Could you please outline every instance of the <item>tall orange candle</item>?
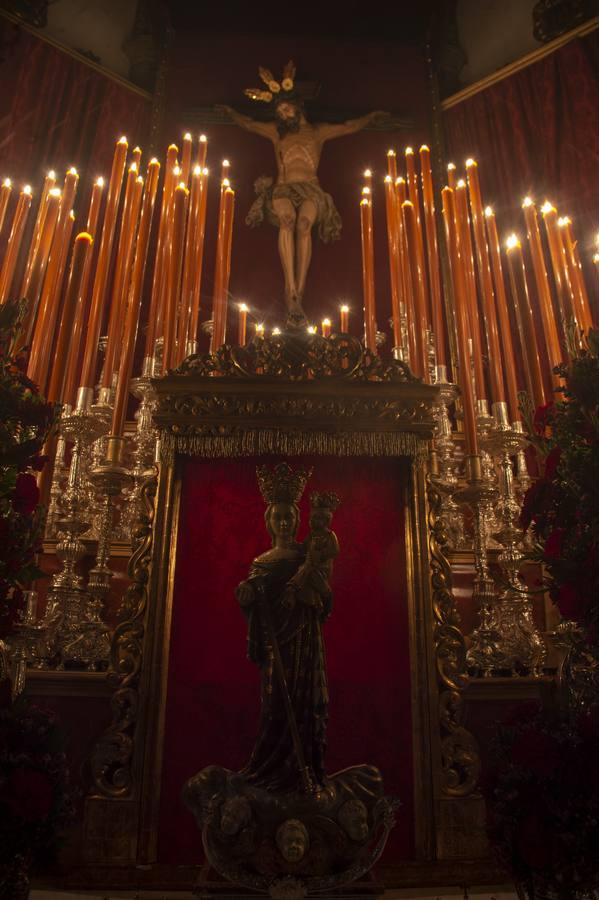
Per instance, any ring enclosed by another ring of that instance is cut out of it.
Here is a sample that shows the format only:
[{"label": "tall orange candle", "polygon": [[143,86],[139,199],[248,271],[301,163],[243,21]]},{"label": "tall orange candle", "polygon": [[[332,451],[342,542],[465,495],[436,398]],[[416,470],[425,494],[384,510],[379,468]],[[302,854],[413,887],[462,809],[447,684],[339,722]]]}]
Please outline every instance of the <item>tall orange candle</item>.
[{"label": "tall orange candle", "polygon": [[219,244],[217,248],[218,268],[213,307],[213,328],[211,342],[211,352],[213,353],[225,342],[229,275],[230,269],[230,258],[234,203],[234,192],[227,183],[222,193],[222,226],[219,230]]},{"label": "tall orange candle", "polygon": [[427,327],[430,328],[432,311],[430,308],[428,278],[426,267],[422,229],[422,222],[420,196],[415,164],[414,152],[412,147],[406,147],[405,152],[408,198],[414,206],[415,220],[417,225],[416,238],[416,250],[419,268],[422,274],[427,318]]},{"label": "tall orange candle", "polygon": [[431,323],[434,336],[437,365],[446,366],[445,331],[441,289],[441,284],[435,214],[434,194],[430,156],[430,151],[428,145],[422,145],[419,150],[421,169],[424,216],[427,250],[428,269],[430,286]]},{"label": "tall orange candle", "polygon": [[365,341],[366,348],[376,354],[376,320],[375,297],[374,264],[373,225],[371,200],[365,195],[360,203],[361,225],[363,289],[364,307]]},{"label": "tall orange candle", "polygon": [[121,217],[121,227],[116,254],[116,260],[109,314],[108,336],[101,381],[102,388],[111,388],[114,373],[118,366],[118,359],[122,344],[122,330],[134,252],[137,226],[143,188],[143,179],[138,174],[137,164],[132,163],[127,174],[124,200]]},{"label": "tall orange candle", "polygon": [[408,249],[412,282],[412,292],[414,299],[416,344],[417,350],[417,360],[413,368],[426,382],[430,382],[430,376],[428,355],[427,332],[428,324],[427,320],[426,301],[424,290],[424,281],[422,275],[422,265],[418,251],[418,228],[415,209],[411,201],[407,201],[402,204],[402,208]]},{"label": "tall orange candle", "polygon": [[117,218],[117,214],[121,192],[128,146],[126,138],[122,137],[117,143],[115,151],[107,195],[105,214],[92,293],[90,314],[88,324],[81,376],[81,387],[93,389],[95,383],[98,346],[106,298],[109,272]]},{"label": "tall orange candle", "polygon": [[[563,361],[564,357],[560,347],[559,336],[545,264],[545,260],[535,206],[531,198],[526,197],[522,204],[527,231],[527,236],[533,267],[534,278],[540,306],[540,310],[549,362],[552,369]],[[556,387],[560,379],[552,375],[552,381]]]},{"label": "tall orange candle", "polygon": [[323,337],[326,338],[330,337],[331,333],[332,324],[330,318],[324,318],[321,323],[321,332]]},{"label": "tall orange candle", "polygon": [[526,275],[520,242],[516,235],[511,235],[506,242],[506,251],[512,298],[515,309],[520,335],[522,356],[525,366],[528,388],[532,399],[536,407],[545,405],[545,395],[534,323],[526,279]]},{"label": "tall orange candle", "polygon": [[387,154],[388,174],[394,184],[398,176],[397,173],[397,157],[395,149],[388,149]]},{"label": "tall orange candle", "polygon": [[0,234],[1,234],[12,190],[12,183],[10,178],[5,178],[0,188]]},{"label": "tall orange candle", "polygon": [[186,188],[188,186],[191,169],[192,143],[192,135],[188,132],[184,134],[183,141],[181,168],[181,181],[185,184]]},{"label": "tall orange candle", "polygon": [[474,237],[483,304],[489,359],[488,369],[492,398],[494,402],[505,402],[505,392],[500,344],[496,311],[496,303],[485,231],[484,213],[476,160],[468,159],[466,165]]},{"label": "tall orange candle", "polygon": [[486,400],[487,396],[482,357],[482,347],[474,268],[474,264],[465,181],[459,180],[456,185],[455,194],[456,232],[459,260],[464,276],[466,290],[467,316],[470,324],[469,335],[472,340],[477,400]]},{"label": "tall orange candle", "polygon": [[455,190],[456,184],[456,167],[454,163],[450,162],[447,166],[447,172],[448,186],[453,190]]},{"label": "tall orange candle", "polygon": [[469,326],[467,314],[467,306],[465,276],[463,268],[460,264],[453,189],[445,186],[442,190],[442,208],[450,267],[454,289],[456,328],[459,371],[459,379],[461,390],[464,421],[465,451],[467,456],[478,455],[478,442],[473,383],[472,384],[469,345]]},{"label": "tall orange candle", "polygon": [[173,200],[173,221],[169,251],[170,255],[168,266],[168,284],[165,296],[164,319],[163,374],[172,366],[175,358],[176,325],[177,309],[179,298],[183,258],[186,202],[188,191],[182,182],[174,189]]},{"label": "tall orange candle", "polygon": [[144,192],[134,259],[125,316],[119,367],[114,401],[111,434],[121,436],[124,429],[129,389],[133,368],[135,346],[140,312],[145,271],[160,170],[159,160],[153,159],[148,166],[146,184]]},{"label": "tall orange candle", "polygon": [[340,307],[340,333],[344,334],[348,334],[349,324],[349,306],[346,304],[342,304]]},{"label": "tall orange candle", "polygon": [[583,332],[587,332],[592,326],[589,301],[577,251],[577,243],[573,236],[571,219],[567,217],[558,218],[558,226],[564,250],[566,268],[571,286],[573,303],[577,321]]},{"label": "tall orange candle", "polygon": [[29,301],[29,312],[27,317],[29,321],[35,318],[35,310],[47,265],[59,211],[61,196],[61,191],[53,187],[48,193],[45,203],[46,207],[37,244],[37,250],[25,275],[21,286],[20,295]]},{"label": "tall orange candle", "polygon": [[61,402],[63,398],[63,393],[65,378],[69,355],[75,353],[77,349],[73,342],[73,329],[77,306],[81,299],[81,288],[86,259],[90,252],[92,241],[91,235],[82,231],[75,239],[68,282],[62,309],[58,335],[53,357],[53,365],[47,392],[47,399],[52,402]]},{"label": "tall orange candle", "polygon": [[207,152],[207,148],[208,144],[206,135],[202,133],[199,137],[197,164],[202,170],[206,167]]},{"label": "tall orange candle", "polygon": [[507,400],[511,421],[514,423],[520,420],[518,393],[511,325],[508,310],[508,302],[505,289],[505,282],[502,265],[500,248],[495,219],[492,208],[488,206],[485,210],[485,220],[492,272],[497,302],[497,311],[503,351],[504,371],[507,393]]},{"label": "tall orange candle", "polygon": [[177,361],[181,362],[185,357],[187,352],[187,345],[195,276],[195,269],[198,261],[195,250],[202,190],[202,171],[199,166],[195,166],[192,177],[192,184],[188,207],[181,295],[181,299],[177,332]]},{"label": "tall orange candle", "polygon": [[21,192],[18,200],[13,219],[4,260],[0,272],[0,305],[11,299],[10,294],[16,265],[18,260],[21,241],[31,204],[32,198],[31,186],[26,185]]},{"label": "tall orange candle", "polygon": [[405,304],[408,339],[409,363],[413,367],[417,364],[418,354],[415,325],[416,318],[412,285],[412,279],[402,207],[407,198],[406,183],[404,178],[400,176],[395,182],[397,207],[398,244],[400,261],[402,296]]},{"label": "tall orange candle", "polygon": [[238,346],[242,347],[246,345],[247,337],[247,315],[249,310],[247,304],[241,302],[238,307]]},{"label": "tall orange candle", "polygon": [[174,173],[178,152],[178,146],[172,143],[167,149],[158,234],[152,285],[151,300],[146,333],[145,358],[150,359],[154,357],[156,339],[162,335],[162,309],[161,305],[163,284],[166,276],[165,266],[168,247],[169,218],[171,213],[170,207],[174,184]]},{"label": "tall orange candle", "polygon": [[139,172],[141,163],[142,151],[140,147],[136,146],[132,152],[132,162],[136,167]]},{"label": "tall orange candle", "polygon": [[542,206],[541,211],[546,229],[554,280],[556,287],[562,327],[564,345],[567,345],[567,334],[568,324],[574,317],[574,311],[572,303],[572,292],[567,273],[563,247],[559,233],[557,212],[551,203],[547,202]]},{"label": "tall orange candle", "polygon": [[385,190],[386,204],[388,248],[391,290],[393,342],[394,348],[399,348],[401,344],[400,285],[401,276],[398,240],[397,211],[395,185],[392,175],[387,175],[385,179]]},{"label": "tall orange candle", "polygon": [[208,168],[204,168],[201,177],[201,193],[197,224],[194,237],[195,245],[194,249],[195,267],[190,306],[190,322],[188,332],[189,340],[196,342],[198,326],[203,262],[205,228],[207,205]]},{"label": "tall orange candle", "polygon": [[[44,183],[36,217],[28,255],[23,283],[30,281],[30,273],[37,257],[46,214],[48,210],[48,205],[47,201],[50,191],[54,189],[56,180],[56,173],[51,169],[47,174]],[[21,291],[22,296],[27,296],[23,289]]]}]

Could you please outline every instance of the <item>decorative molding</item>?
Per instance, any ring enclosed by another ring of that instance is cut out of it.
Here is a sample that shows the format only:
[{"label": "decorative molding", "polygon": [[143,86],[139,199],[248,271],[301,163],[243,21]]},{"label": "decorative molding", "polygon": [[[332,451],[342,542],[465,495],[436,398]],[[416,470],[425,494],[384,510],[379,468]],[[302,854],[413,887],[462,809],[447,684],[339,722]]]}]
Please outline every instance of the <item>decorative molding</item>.
[{"label": "decorative molding", "polygon": [[571,41],[584,36],[599,28],[599,15],[575,29],[508,65],[442,101],[441,107],[444,112],[498,82],[537,62]]}]

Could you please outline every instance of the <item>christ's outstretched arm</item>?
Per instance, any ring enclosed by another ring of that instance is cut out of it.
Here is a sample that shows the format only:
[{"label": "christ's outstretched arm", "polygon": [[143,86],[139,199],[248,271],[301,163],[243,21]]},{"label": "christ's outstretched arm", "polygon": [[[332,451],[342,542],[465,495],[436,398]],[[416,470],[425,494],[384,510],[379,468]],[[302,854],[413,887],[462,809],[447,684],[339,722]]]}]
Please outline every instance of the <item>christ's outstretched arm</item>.
[{"label": "christ's outstretched arm", "polygon": [[257,121],[248,116],[239,113],[230,106],[222,105],[218,107],[228,114],[235,123],[246,130],[260,135],[273,140],[277,137],[276,127],[273,123],[269,123]]},{"label": "christ's outstretched arm", "polygon": [[359,131],[378,121],[383,121],[389,117],[388,113],[380,111],[376,111],[361,117],[349,120],[344,123],[336,124],[323,123],[318,125],[318,133],[321,140],[324,141],[358,132]]}]

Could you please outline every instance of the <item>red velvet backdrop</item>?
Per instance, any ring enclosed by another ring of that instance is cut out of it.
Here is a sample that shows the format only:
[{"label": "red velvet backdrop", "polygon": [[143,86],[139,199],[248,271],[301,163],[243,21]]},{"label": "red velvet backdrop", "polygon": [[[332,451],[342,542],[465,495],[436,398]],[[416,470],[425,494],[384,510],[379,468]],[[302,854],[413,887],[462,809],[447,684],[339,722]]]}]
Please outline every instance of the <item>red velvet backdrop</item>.
[{"label": "red velvet backdrop", "polygon": [[[55,168],[60,182],[67,168],[74,164],[89,185],[99,175],[109,176],[115,141],[124,133],[129,139],[131,148],[137,143],[145,147],[151,104],[148,99],[90,67],[27,31],[0,17],[0,167],[0,176],[31,182],[34,188],[41,184],[47,170]],[[83,195],[83,181],[80,190]]]},{"label": "red velvet backdrop", "polygon": [[597,177],[599,155],[599,28],[585,36],[571,41],[549,55],[448,109],[444,117],[449,157],[461,166],[468,156],[478,159],[485,201],[494,205],[501,233],[514,230],[525,233],[520,206],[523,196],[530,195],[541,203],[548,197],[563,215],[572,215],[582,258],[587,270],[587,282],[596,294],[595,273],[591,271],[593,244],[599,224],[599,181]]},{"label": "red velvet backdrop", "polygon": [[[246,626],[233,594],[235,586],[246,577],[251,560],[270,545],[263,523],[264,506],[255,480],[256,459],[217,461],[190,459],[184,464],[173,607],[161,801],[158,861],[173,864],[197,863],[202,857],[199,829],[180,801],[181,787],[190,776],[211,763],[237,770],[248,759],[255,738],[259,711],[259,673],[246,657]],[[399,796],[403,804],[386,854],[390,860],[409,858],[413,851],[413,794],[409,638],[405,575],[403,482],[408,474],[400,460],[318,458],[301,461],[315,466],[308,490],[335,489],[344,500],[333,521],[342,548],[333,574],[334,613],[325,630],[331,700],[328,739],[327,770],[331,773],[348,766],[368,762],[381,768],[387,792]],[[302,502],[301,539],[307,531],[307,495]]]},{"label": "red velvet backdrop", "polygon": [[[417,147],[428,135],[428,105],[424,59],[419,48],[400,45],[396,40],[314,37],[286,34],[267,36],[178,32],[169,63],[164,146],[170,141],[179,142],[183,133],[194,126],[198,108],[211,109],[216,103],[244,108],[243,88],[259,83],[257,70],[259,63],[278,73],[289,58],[296,60],[298,79],[319,83],[318,109],[352,117],[380,108],[411,119],[414,126],[408,130],[367,131],[328,142],[324,148],[318,174],[322,188],[332,195],[343,220],[342,240],[325,246],[314,233],[314,249],[305,298],[305,308],[316,324],[327,314],[337,323],[339,303],[347,302],[351,305],[350,330],[357,334],[363,333],[359,202],[364,168],[371,167],[375,177],[375,241],[378,326],[389,333],[390,306],[383,178],[386,173],[386,153],[390,146],[402,151],[411,142]],[[251,230],[244,221],[254,197],[253,183],[259,175],[277,173],[271,142],[232,125],[196,125],[196,130],[205,131],[209,140],[208,163],[212,176],[209,199],[201,320],[209,319],[211,312],[220,162],[225,156],[231,161],[231,178],[236,194],[230,290],[232,301],[244,300],[256,311],[257,317],[275,326],[283,319],[283,278],[278,256],[276,230],[268,224]],[[229,335],[234,342],[236,335],[235,310],[229,317]]]}]

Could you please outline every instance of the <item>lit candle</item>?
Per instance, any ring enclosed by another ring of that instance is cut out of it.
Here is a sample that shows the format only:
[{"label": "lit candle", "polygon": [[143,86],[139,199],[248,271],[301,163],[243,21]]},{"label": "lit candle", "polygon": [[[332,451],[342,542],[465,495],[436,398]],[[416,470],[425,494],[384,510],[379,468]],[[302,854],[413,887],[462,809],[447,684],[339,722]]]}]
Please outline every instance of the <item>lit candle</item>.
[{"label": "lit candle", "polygon": [[199,137],[197,164],[202,170],[206,167],[207,149],[207,138],[205,134],[201,134]]},{"label": "lit candle", "polygon": [[468,159],[466,165],[475,244],[483,304],[484,319],[489,357],[488,369],[492,398],[494,402],[506,402],[501,352],[496,311],[496,303],[485,231],[484,213],[476,160]]},{"label": "lit candle", "polygon": [[[32,322],[35,318],[36,307],[46,268],[57,221],[60,206],[61,190],[53,187],[49,191],[45,202],[46,208],[37,243],[37,250],[26,273],[21,286],[20,295],[28,300],[27,323]],[[29,328],[25,326],[24,330],[28,332]]]},{"label": "lit candle", "polygon": [[[560,347],[559,336],[553,306],[538,223],[535,205],[530,197],[526,197],[522,204],[527,231],[527,235],[533,267],[534,278],[540,305],[540,310],[548,356],[549,364],[552,369],[563,361],[563,355]],[[552,380],[555,386],[560,382],[556,375],[552,375]]]},{"label": "lit candle", "polygon": [[247,333],[247,316],[249,309],[246,303],[240,303],[238,307],[239,312],[238,323],[238,344],[241,348],[246,345]]},{"label": "lit candle", "polygon": [[5,178],[0,188],[0,234],[1,234],[12,189],[12,184],[10,178]]},{"label": "lit candle", "polygon": [[109,315],[107,341],[101,380],[101,386],[106,389],[112,388],[113,375],[118,366],[118,360],[122,345],[122,331],[135,243],[136,229],[144,180],[139,178],[137,164],[133,163],[129,167],[126,180],[124,201],[121,213],[121,225],[116,254],[116,258]]},{"label": "lit candle", "polygon": [[330,337],[332,324],[330,318],[324,318],[321,323],[321,332],[323,337],[326,338]]},{"label": "lit candle", "polygon": [[230,173],[230,163],[228,159],[223,159],[221,165],[221,190],[223,189],[222,187],[225,181],[229,179]]},{"label": "lit candle", "polygon": [[81,302],[81,289],[86,260],[90,252],[92,243],[92,236],[85,232],[80,232],[75,239],[70,268],[69,277],[62,308],[57,340],[53,355],[53,364],[46,396],[49,402],[62,402],[64,397],[65,377],[69,356],[77,353],[78,347],[73,342],[73,330],[76,314],[77,305]]},{"label": "lit candle", "polygon": [[446,186],[442,191],[442,207],[455,301],[455,312],[459,375],[464,420],[465,452],[467,456],[475,456],[478,452],[478,443],[474,393],[471,375],[469,344],[469,326],[467,316],[467,309],[465,275],[459,260],[459,251],[454,204],[454,190]]},{"label": "lit candle", "polygon": [[255,327],[256,335],[257,338],[264,338],[265,328],[264,324],[260,323],[257,323]]},{"label": "lit candle", "polygon": [[197,338],[203,261],[205,228],[207,204],[207,181],[209,174],[208,168],[203,168],[200,178],[200,186],[201,192],[198,213],[198,220],[195,232],[195,242],[194,249],[195,265],[194,280],[192,288],[190,315],[190,324],[188,334],[190,340],[195,342]]},{"label": "lit candle", "polygon": [[360,203],[361,223],[362,263],[364,308],[365,340],[366,348],[376,354],[376,325],[373,236],[372,206],[369,198],[365,196]]},{"label": "lit candle", "polygon": [[185,133],[183,139],[182,161],[181,166],[181,181],[187,186],[189,181],[191,166],[192,142],[192,135],[189,133]]},{"label": "lit candle", "polygon": [[497,304],[497,310],[503,350],[504,368],[508,407],[512,423],[520,421],[520,416],[514,352],[508,302],[505,289],[505,282],[502,265],[500,247],[494,214],[491,207],[487,206],[484,211],[491,265],[494,282]]},{"label": "lit candle", "polygon": [[536,407],[545,405],[545,395],[538,349],[535,333],[535,329],[520,241],[516,235],[512,233],[506,241],[506,251],[511,291],[520,337],[522,356],[524,363],[529,393]]},{"label": "lit candle", "polygon": [[475,279],[473,253],[470,229],[470,219],[468,210],[465,181],[459,180],[456,185],[455,194],[456,232],[459,261],[463,270],[466,290],[465,299],[467,306],[467,316],[470,324],[469,335],[473,343],[473,355],[477,400],[487,400],[486,387],[483,368],[481,338]]},{"label": "lit candle", "polygon": [[217,248],[217,271],[215,279],[215,290],[213,304],[213,328],[210,352],[214,353],[225,342],[229,279],[232,231],[235,195],[226,178],[221,195],[221,219],[219,225],[219,240]]},{"label": "lit candle", "polygon": [[456,186],[456,167],[454,163],[450,162],[447,166],[447,171],[448,185],[453,191]]},{"label": "lit candle", "polygon": [[405,152],[408,198],[413,206],[416,225],[416,231],[414,235],[416,259],[417,265],[422,278],[423,295],[425,299],[426,321],[426,328],[430,328],[432,310],[430,309],[428,279],[425,260],[418,181],[415,165],[414,151],[412,147],[406,147]]},{"label": "lit candle", "polygon": [[347,334],[349,327],[349,306],[346,304],[342,304],[340,307],[340,334]]},{"label": "lit candle", "polygon": [[107,195],[105,214],[92,293],[90,314],[88,322],[81,377],[81,387],[91,389],[95,386],[98,344],[104,311],[117,216],[128,147],[126,138],[122,136],[116,145]]},{"label": "lit candle", "polygon": [[421,168],[425,231],[427,242],[427,249],[428,269],[430,284],[431,323],[435,340],[436,360],[438,365],[446,367],[445,331],[441,289],[441,283],[436,228],[433,182],[429,146],[422,145],[419,151]]},{"label": "lit candle", "polygon": [[138,172],[141,164],[142,151],[140,147],[136,146],[132,152],[132,163],[136,165]]},{"label": "lit candle", "polygon": [[387,153],[388,174],[391,178],[394,184],[397,177],[397,160],[396,151],[393,149],[389,149]]},{"label": "lit candle", "polygon": [[415,210],[411,201],[405,201],[402,206],[412,282],[412,294],[414,299],[415,327],[417,357],[414,361],[413,367],[416,374],[421,376],[426,382],[430,382],[430,376],[428,360],[427,331],[428,326],[426,308],[426,299],[424,291],[424,281],[422,275],[422,267],[418,249],[418,227]]},{"label": "lit candle", "polygon": [[173,214],[173,225],[171,233],[170,258],[168,269],[169,280],[164,311],[163,375],[174,365],[176,346],[176,320],[179,297],[183,257],[183,245],[187,191],[185,185],[181,182],[175,189],[174,193]]},{"label": "lit candle", "polygon": [[404,300],[408,335],[409,355],[410,365],[415,365],[418,355],[416,344],[414,303],[409,258],[406,239],[403,214],[401,207],[407,198],[406,183],[404,178],[400,176],[395,182],[398,236],[398,244],[400,264],[400,279],[402,287],[401,294]]},{"label": "lit candle", "polygon": [[55,171],[50,169],[45,178],[33,232],[31,240],[23,282],[21,289],[21,296],[25,297],[28,294],[23,290],[25,283],[30,283],[31,275],[31,271],[35,265],[44,226],[45,219],[48,208],[47,200],[51,190],[55,189],[56,175]]},{"label": "lit candle", "polygon": [[0,271],[0,304],[5,303],[10,297],[10,292],[17,262],[22,238],[31,204],[32,196],[31,186],[26,185],[21,192],[17,204],[13,218],[11,230],[2,267]]},{"label": "lit candle", "polygon": [[162,328],[163,310],[162,306],[163,292],[167,273],[166,269],[167,265],[169,222],[171,211],[171,203],[174,186],[174,173],[178,152],[178,146],[172,143],[167,149],[158,234],[153,275],[150,307],[147,324],[145,351],[144,355],[147,360],[154,357],[156,339],[162,335]]},{"label": "lit candle", "polygon": [[307,327],[307,332],[312,335],[316,334],[317,332],[317,327],[312,325]]},{"label": "lit candle", "polygon": [[133,367],[134,353],[141,305],[144,277],[160,170],[160,165],[157,159],[152,159],[148,165],[146,183],[139,223],[139,227],[125,317],[120,360],[114,403],[111,432],[114,436],[121,436],[124,429],[129,389]]},{"label": "lit candle", "polygon": [[573,236],[571,219],[567,216],[558,219],[558,226],[565,254],[566,267],[572,290],[572,295],[577,321],[581,330],[586,333],[592,326],[589,301],[577,249],[577,243]]},{"label": "lit candle", "polygon": [[274,327],[272,331],[272,335],[275,336],[279,336],[281,333],[281,329],[278,327]]},{"label": "lit candle", "polygon": [[392,175],[386,175],[385,180],[385,187],[388,247],[392,310],[392,320],[394,348],[398,348],[401,344],[400,289],[400,265],[398,241],[397,215],[395,185]]},{"label": "lit candle", "polygon": [[567,346],[568,323],[574,318],[571,287],[567,274],[564,250],[559,233],[557,212],[550,202],[546,201],[541,210],[546,229],[549,248],[560,313],[563,341],[564,346]]},{"label": "lit candle", "polygon": [[195,251],[196,233],[202,188],[201,171],[200,167],[196,165],[193,171],[191,192],[188,207],[188,212],[186,232],[180,308],[177,332],[177,363],[181,362],[187,354],[187,343],[192,301],[193,289],[197,259]]}]

